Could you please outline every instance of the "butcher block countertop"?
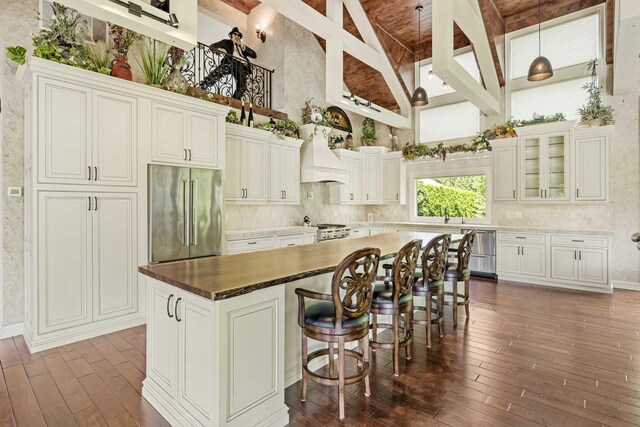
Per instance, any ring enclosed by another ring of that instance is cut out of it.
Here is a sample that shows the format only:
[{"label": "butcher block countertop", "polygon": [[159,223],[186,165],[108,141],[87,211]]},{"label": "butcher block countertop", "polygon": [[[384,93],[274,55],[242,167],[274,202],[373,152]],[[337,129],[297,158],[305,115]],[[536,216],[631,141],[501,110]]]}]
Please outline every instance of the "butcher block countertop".
[{"label": "butcher block countertop", "polygon": [[259,289],[286,283],[334,271],[338,265],[348,254],[365,247],[373,247],[381,249],[381,259],[393,258],[401,247],[413,239],[421,238],[424,245],[439,234],[407,231],[384,233],[372,236],[350,239],[342,239],[310,244],[255,252],[204,258],[151,265],[141,266],[137,269],[142,274],[211,300],[221,300],[246,294]]}]

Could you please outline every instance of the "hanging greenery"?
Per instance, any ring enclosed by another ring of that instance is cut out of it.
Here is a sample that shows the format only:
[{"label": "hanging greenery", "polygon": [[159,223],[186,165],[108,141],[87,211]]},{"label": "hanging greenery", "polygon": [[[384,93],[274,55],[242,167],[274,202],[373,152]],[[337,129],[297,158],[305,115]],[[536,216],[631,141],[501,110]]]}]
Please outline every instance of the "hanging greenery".
[{"label": "hanging greenery", "polygon": [[552,115],[545,116],[534,113],[531,119],[525,120],[510,119],[506,124],[512,127],[521,127],[538,124],[556,122],[561,121],[565,121],[566,119],[563,113],[556,113]]},{"label": "hanging greenery", "polygon": [[614,110],[612,106],[603,104],[597,73],[596,72],[597,60],[594,59],[588,63],[588,69],[591,74],[591,80],[582,87],[588,92],[587,104],[577,110],[581,118],[580,122],[584,124],[605,126],[616,123],[613,117]]},{"label": "hanging greenery", "polygon": [[449,145],[445,146],[442,142],[434,146],[429,146],[426,144],[406,144],[402,149],[402,155],[405,160],[413,160],[424,157],[439,158],[443,161],[445,161],[448,154],[464,152],[474,153],[493,150],[485,135],[488,130],[480,133],[469,143],[456,145]]},{"label": "hanging greenery", "polygon": [[277,120],[273,123],[268,122],[266,123],[258,124],[254,127],[261,129],[269,131],[273,133],[279,139],[284,139],[284,137],[299,138],[299,128],[298,124],[294,121],[290,119],[286,119],[282,120]]}]

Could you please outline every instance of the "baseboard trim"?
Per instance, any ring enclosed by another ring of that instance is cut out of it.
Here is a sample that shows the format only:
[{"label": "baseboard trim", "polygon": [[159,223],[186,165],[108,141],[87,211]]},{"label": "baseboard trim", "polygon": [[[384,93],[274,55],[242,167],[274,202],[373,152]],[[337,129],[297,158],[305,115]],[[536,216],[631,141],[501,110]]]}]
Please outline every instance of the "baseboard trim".
[{"label": "baseboard trim", "polygon": [[612,280],[611,283],[613,288],[616,289],[622,289],[636,291],[640,291],[640,283],[627,281]]},{"label": "baseboard trim", "polygon": [[24,334],[24,323],[22,322],[20,323],[14,324],[0,327],[0,339],[10,338]]},{"label": "baseboard trim", "polygon": [[509,276],[511,275],[499,274],[498,283],[503,282],[511,282],[524,285],[535,285],[549,287],[554,287],[560,289],[565,289],[576,290],[595,293],[601,293],[612,294],[612,287],[595,287],[580,285],[579,284],[565,283],[555,281],[551,282],[544,279],[538,279],[531,277]]}]

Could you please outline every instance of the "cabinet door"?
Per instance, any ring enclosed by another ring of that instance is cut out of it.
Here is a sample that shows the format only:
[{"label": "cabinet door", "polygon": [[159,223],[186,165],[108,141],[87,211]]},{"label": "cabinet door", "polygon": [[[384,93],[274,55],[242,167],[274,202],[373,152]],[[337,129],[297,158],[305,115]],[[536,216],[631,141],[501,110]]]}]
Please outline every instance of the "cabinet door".
[{"label": "cabinet door", "polygon": [[39,152],[38,167],[38,182],[45,183],[84,184],[92,184],[89,180],[89,168],[91,160],[90,143],[91,128],[90,123],[90,98],[91,90],[75,84],[69,84],[50,79],[39,78],[38,121],[38,147]]},{"label": "cabinet door", "polygon": [[136,211],[137,207],[136,194],[100,193],[94,193],[93,218],[93,306],[94,320],[100,320],[135,312],[137,308],[137,216]]},{"label": "cabinet door", "polygon": [[188,129],[188,149],[191,150],[188,157],[189,165],[215,168],[219,168],[218,149],[219,140],[218,135],[220,125],[218,116],[191,112],[188,117],[189,124]]},{"label": "cabinet door", "polygon": [[278,145],[268,144],[267,149],[267,200],[270,202],[282,202],[284,199],[284,186],[283,177],[284,173],[283,169],[284,165],[283,157],[285,149]]},{"label": "cabinet door", "polygon": [[350,165],[349,176],[349,186],[353,195],[352,203],[358,204],[362,203],[363,199],[362,191],[363,185],[362,186],[363,174],[363,167],[361,159],[351,159]]},{"label": "cabinet door", "polygon": [[266,201],[266,144],[263,140],[245,139],[243,146],[243,163],[242,167],[245,192],[245,201],[258,202],[262,202]]},{"label": "cabinet door", "polygon": [[520,245],[512,243],[499,243],[497,249],[498,249],[497,254],[498,266],[497,270],[499,275],[502,274],[521,274],[520,263],[521,263],[520,252]]},{"label": "cabinet door", "polygon": [[608,283],[608,251],[605,249],[579,249],[579,259],[578,280],[581,282],[586,282],[606,286]]},{"label": "cabinet door", "polygon": [[400,183],[400,159],[388,159],[382,158],[382,187],[383,197],[382,201],[385,203],[399,203]]},{"label": "cabinet door", "polygon": [[576,185],[575,196],[577,201],[587,201],[606,200],[607,196],[607,138],[604,136],[594,138],[577,139],[575,142],[575,187]]},{"label": "cabinet door", "polygon": [[363,186],[364,190],[363,199],[363,203],[374,204],[381,203],[382,198],[381,191],[381,173],[380,154],[365,154],[364,173],[362,173]]},{"label": "cabinet door", "polygon": [[186,134],[187,119],[185,110],[158,103],[152,103],[152,160],[158,162],[166,162],[171,163],[186,164],[187,156],[186,151],[187,147]]},{"label": "cabinet door", "polygon": [[204,425],[211,425],[210,419],[212,415],[213,405],[214,381],[214,368],[216,364],[213,353],[214,349],[214,338],[216,334],[214,330],[213,303],[195,295],[185,292],[180,292],[181,301],[176,307],[176,317],[179,327],[178,333],[179,341],[178,371],[179,385],[177,400],[179,404]]},{"label": "cabinet door", "polygon": [[552,134],[546,135],[545,160],[543,163],[545,167],[546,184],[544,194],[546,200],[568,200],[569,193],[567,192],[569,181],[569,136],[567,132]]},{"label": "cabinet door", "polygon": [[526,275],[546,277],[546,247],[542,245],[525,245],[521,247],[521,254],[522,260],[521,269],[521,273]]},{"label": "cabinet door", "polygon": [[543,153],[543,145],[541,137],[522,137],[519,142],[520,148],[521,166],[520,196],[521,200],[542,200],[544,194],[542,181],[543,177],[540,168],[540,160]]},{"label": "cabinet door", "polygon": [[300,150],[296,147],[286,147],[281,151],[282,185],[285,192],[285,202],[300,202]]},{"label": "cabinet door", "polygon": [[348,180],[347,184],[334,184],[333,189],[337,185],[339,186],[340,196],[340,204],[348,204],[353,203],[354,195],[352,192],[352,182],[354,179],[352,169],[352,165],[353,159],[347,158],[340,159],[341,160],[348,175]]},{"label": "cabinet door", "polygon": [[226,144],[225,157],[225,182],[224,186],[225,198],[228,201],[242,201],[244,194],[244,184],[242,179],[243,163],[243,140],[237,137],[228,135],[227,134],[225,144]]},{"label": "cabinet door", "polygon": [[517,159],[516,154],[516,146],[493,148],[493,170],[494,192],[494,200],[499,201],[511,201],[516,200],[516,187],[517,183],[516,164]]},{"label": "cabinet door", "polygon": [[178,290],[175,288],[153,279],[146,277],[147,287],[148,308],[147,339],[147,367],[146,372],[147,376],[161,387],[171,396],[176,396],[177,392],[178,370],[178,323],[175,317],[176,302],[178,297]]},{"label": "cabinet door", "polygon": [[39,333],[46,333],[88,323],[92,321],[91,286],[91,228],[90,193],[40,192],[38,198],[39,207],[38,278],[38,287]]},{"label": "cabinet door", "polygon": [[94,91],[93,104],[93,163],[94,171],[93,179],[96,183],[110,185],[137,186],[137,137],[138,133],[137,126],[137,102],[135,98],[98,91]]},{"label": "cabinet door", "polygon": [[570,247],[551,247],[551,277],[555,279],[569,280],[574,281],[578,279],[578,269],[577,250]]}]

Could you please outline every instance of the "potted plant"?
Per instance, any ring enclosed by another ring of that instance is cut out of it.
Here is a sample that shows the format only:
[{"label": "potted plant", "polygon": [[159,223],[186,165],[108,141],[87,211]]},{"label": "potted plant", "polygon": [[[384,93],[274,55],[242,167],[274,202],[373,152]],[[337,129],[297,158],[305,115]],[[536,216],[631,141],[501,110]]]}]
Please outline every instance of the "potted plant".
[{"label": "potted plant", "polygon": [[177,47],[173,46],[169,49],[168,54],[172,70],[166,79],[163,85],[165,89],[171,91],[182,94],[186,94],[188,87],[188,82],[182,73],[182,68],[189,63],[185,55],[185,51]]},{"label": "potted plant", "polygon": [[164,43],[147,38],[141,55],[141,61],[137,61],[144,75],[146,84],[156,87],[161,88],[169,73],[168,60],[168,56],[169,46]]},{"label": "potted plant", "polygon": [[34,34],[32,38],[34,46],[34,56],[45,59],[69,65],[78,66],[82,65],[84,52],[83,43],[89,39],[89,29],[87,23],[77,11],[55,2],[52,4],[53,16],[47,24],[48,28],[41,29],[38,33]]},{"label": "potted plant", "polygon": [[131,68],[127,56],[130,49],[137,41],[141,40],[142,35],[115,24],[109,23],[109,32],[113,45],[113,49],[115,52],[115,57],[111,64],[112,68],[111,75],[116,77],[125,79],[131,81],[133,77],[131,72]]},{"label": "potted plant", "polygon": [[305,104],[302,110],[302,119],[303,127],[307,125],[313,124],[314,126],[313,132],[309,136],[314,139],[317,134],[318,129],[321,129],[323,136],[328,138],[328,135],[331,130],[331,126],[329,114],[326,109],[311,104],[312,98],[305,99]]},{"label": "potted plant", "polygon": [[7,46],[6,49],[6,57],[11,60],[21,65],[26,62],[26,49],[21,46]]},{"label": "potted plant", "polygon": [[361,142],[363,146],[372,146],[376,145],[376,141],[377,139],[375,126],[376,122],[372,119],[366,116],[363,122]]},{"label": "potted plant", "polygon": [[111,73],[108,47],[106,43],[102,41],[99,41],[94,44],[86,43],[85,46],[86,57],[84,63],[84,68],[88,70],[97,72],[108,75]]},{"label": "potted plant", "polygon": [[594,59],[588,63],[588,69],[591,73],[591,80],[582,87],[588,92],[587,104],[578,109],[581,118],[580,123],[590,126],[603,126],[616,123],[613,117],[614,110],[612,106],[603,104],[601,93],[601,89],[599,85],[596,71],[597,61]]}]

